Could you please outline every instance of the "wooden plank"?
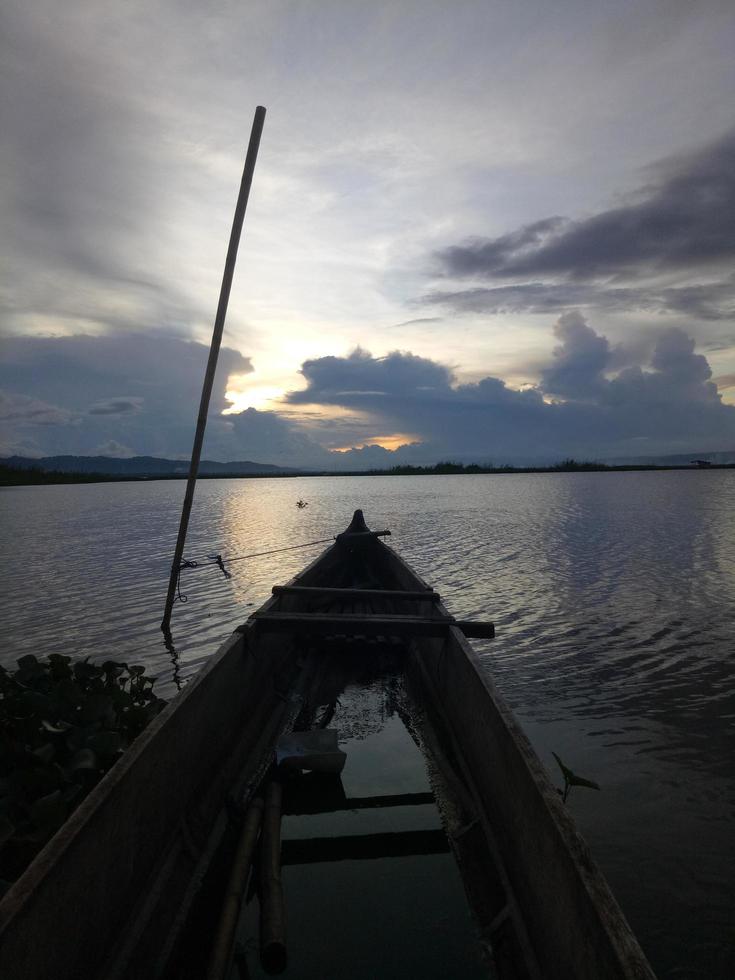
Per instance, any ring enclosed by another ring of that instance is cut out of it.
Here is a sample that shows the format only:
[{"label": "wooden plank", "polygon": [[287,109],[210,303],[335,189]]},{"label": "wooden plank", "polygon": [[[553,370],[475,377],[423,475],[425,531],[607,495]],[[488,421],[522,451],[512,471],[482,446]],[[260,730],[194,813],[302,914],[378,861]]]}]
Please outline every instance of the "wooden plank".
[{"label": "wooden plank", "polygon": [[345,797],[338,801],[334,800],[326,802],[312,793],[310,799],[308,792],[304,794],[304,798],[289,799],[290,787],[284,807],[284,814],[291,815],[304,815],[366,809],[408,806],[429,805],[434,804],[434,796],[432,792],[397,794],[380,796],[349,798]]},{"label": "wooden plank", "polygon": [[364,539],[377,538],[391,536],[391,531],[387,529],[383,530],[377,531],[361,531],[355,532],[345,531],[335,537],[335,541],[344,541],[350,539]]},{"label": "wooden plank", "polygon": [[419,830],[415,831],[378,833],[366,835],[350,835],[332,838],[315,838],[284,840],[282,844],[281,860],[283,866],[296,864],[323,863],[345,860],[360,860],[446,853],[450,849],[444,830]]},{"label": "wooden plank", "polygon": [[362,600],[368,599],[393,600],[419,600],[437,602],[441,600],[441,596],[433,590],[423,591],[394,590],[386,589],[369,589],[305,586],[272,586],[272,595],[292,595],[307,598],[326,598]]},{"label": "wooden plank", "polygon": [[449,626],[454,624],[452,617],[442,617],[434,618],[414,616],[337,613],[333,614],[269,612],[254,615],[250,620],[260,630],[286,632],[303,631],[322,634],[406,635],[439,636],[444,634]]},{"label": "wooden plank", "polygon": [[454,626],[471,636],[487,638],[494,636],[494,627],[492,623],[474,623],[457,621],[452,617],[427,617],[404,615],[387,615],[336,613],[305,613],[270,612],[254,614],[248,622],[254,624],[261,630],[285,632],[302,631],[323,634],[406,636],[442,636],[450,626]]},{"label": "wooden plank", "polygon": [[456,626],[461,630],[465,637],[479,639],[493,639],[495,636],[495,630],[494,623],[485,621],[472,621],[462,620],[456,622]]}]

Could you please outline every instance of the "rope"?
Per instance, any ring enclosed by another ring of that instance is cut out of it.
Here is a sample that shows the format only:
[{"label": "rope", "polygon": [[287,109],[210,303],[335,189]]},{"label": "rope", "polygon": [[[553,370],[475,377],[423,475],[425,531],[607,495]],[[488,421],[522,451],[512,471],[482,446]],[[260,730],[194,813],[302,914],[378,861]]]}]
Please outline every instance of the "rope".
[{"label": "rope", "polygon": [[222,567],[222,565],[244,560],[251,558],[273,555],[293,550],[331,542],[335,540],[333,536],[328,538],[307,542],[297,545],[238,556],[230,558],[224,558],[220,555],[214,556],[210,555],[206,556],[206,560],[198,559],[190,564],[183,560],[180,567],[195,567],[199,568],[211,565]]},{"label": "rope", "polygon": [[[211,555],[193,560],[187,559],[182,559],[177,570],[176,597],[180,601],[185,603],[188,597],[180,591],[181,573],[183,569],[195,569],[214,566],[218,567],[226,578],[231,578],[231,574],[223,567],[228,564],[253,558],[269,556],[331,542],[338,539],[334,536],[320,539],[291,546],[227,558],[223,558],[221,554]],[[387,530],[377,534],[391,534]]]},{"label": "rope", "polygon": [[176,591],[176,599],[185,604],[189,599],[181,590],[181,572],[185,569],[195,569],[213,566],[219,567],[226,579],[232,577],[224,566],[231,563],[252,558],[274,555],[334,541],[334,537],[329,537],[292,546],[228,558],[223,558],[221,554],[207,556],[196,560],[182,559],[177,570]]},{"label": "rope", "polygon": [[188,597],[181,592],[181,571],[185,568],[194,568],[198,567],[197,562],[184,559],[181,562],[177,571],[177,578],[176,582],[177,598],[180,602],[185,603],[188,601]]}]

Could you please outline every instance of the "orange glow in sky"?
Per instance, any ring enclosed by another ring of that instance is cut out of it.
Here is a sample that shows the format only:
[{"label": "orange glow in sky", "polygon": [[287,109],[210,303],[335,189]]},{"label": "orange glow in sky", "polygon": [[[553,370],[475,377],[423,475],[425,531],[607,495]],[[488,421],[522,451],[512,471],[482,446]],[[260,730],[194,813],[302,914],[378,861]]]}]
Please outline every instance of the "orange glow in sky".
[{"label": "orange glow in sky", "polygon": [[407,444],[420,441],[419,437],[415,435],[404,433],[396,433],[388,435],[377,435],[364,440],[353,446],[348,446],[335,448],[334,451],[339,452],[345,452],[353,448],[361,449],[371,445],[377,445],[388,450],[394,450]]}]

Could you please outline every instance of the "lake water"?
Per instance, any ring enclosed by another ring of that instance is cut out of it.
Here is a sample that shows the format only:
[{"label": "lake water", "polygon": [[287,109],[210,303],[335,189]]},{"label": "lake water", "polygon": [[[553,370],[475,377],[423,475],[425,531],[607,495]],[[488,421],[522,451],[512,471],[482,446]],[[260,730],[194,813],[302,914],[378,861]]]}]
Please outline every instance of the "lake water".
[{"label": "lake water", "polygon": [[[552,750],[579,774],[599,781],[602,792],[575,789],[567,802],[660,978],[729,978],[735,975],[735,533],[735,472],[676,472],[268,479],[200,481],[185,555],[195,559],[218,553],[230,557],[276,550],[331,536],[345,528],[355,507],[363,507],[370,527],[392,529],[391,544],[436,588],[457,616],[494,620],[498,638],[473,643],[558,783]],[[163,645],[159,629],[184,488],[183,481],[7,488],[1,494],[3,593],[1,662],[11,664],[23,654],[59,652],[144,663],[159,679],[159,694],[170,695],[195,672],[230,631],[267,597],[273,584],[284,582],[320,552],[325,544],[234,562],[230,580],[212,566],[183,572],[182,589],[188,600],[173,609],[174,656]]]}]

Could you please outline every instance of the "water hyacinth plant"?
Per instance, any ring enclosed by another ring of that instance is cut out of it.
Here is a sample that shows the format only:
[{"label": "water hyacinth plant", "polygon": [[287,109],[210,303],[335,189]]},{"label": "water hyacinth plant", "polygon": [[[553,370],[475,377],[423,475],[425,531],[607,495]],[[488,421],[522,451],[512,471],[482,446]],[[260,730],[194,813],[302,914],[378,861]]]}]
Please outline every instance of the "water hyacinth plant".
[{"label": "water hyacinth plant", "polygon": [[73,662],[71,657],[53,654],[42,660],[30,654],[19,659],[15,671],[0,667],[0,893],[18,878],[30,861],[127,747],[166,704],[152,692],[155,678],[145,676],[145,667],[112,661],[96,664],[86,659]]}]

